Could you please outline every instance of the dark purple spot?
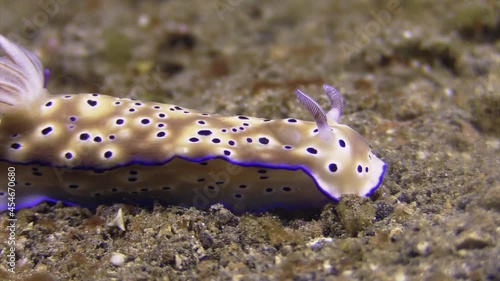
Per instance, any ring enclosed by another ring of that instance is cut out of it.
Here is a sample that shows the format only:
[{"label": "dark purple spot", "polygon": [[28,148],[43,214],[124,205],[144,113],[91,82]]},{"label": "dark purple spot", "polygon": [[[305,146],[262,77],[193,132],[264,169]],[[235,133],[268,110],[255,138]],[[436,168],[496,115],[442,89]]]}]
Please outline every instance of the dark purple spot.
[{"label": "dark purple spot", "polygon": [[161,123],[160,123],[156,126],[160,128],[161,128],[165,126],[165,124]]},{"label": "dark purple spot", "polygon": [[209,114],[205,113],[200,114],[203,116],[209,116]]},{"label": "dark purple spot", "polygon": [[116,138],[115,137],[114,135],[110,135],[109,138],[110,139],[112,140]]},{"label": "dark purple spot", "polygon": [[270,122],[272,120],[268,119],[264,119],[263,122]]},{"label": "dark purple spot", "polygon": [[70,122],[71,121],[73,122],[77,120],[77,118],[73,116],[71,116],[70,118]]},{"label": "dark purple spot", "polygon": [[236,143],[232,140],[229,140],[228,143],[230,146],[234,146],[235,144]]},{"label": "dark purple spot", "polygon": [[266,192],[268,193],[273,192],[273,189],[271,188],[266,188],[265,191]]},{"label": "dark purple spot", "polygon": [[210,185],[209,187],[208,185],[208,189],[214,190],[215,188],[215,187]]},{"label": "dark purple spot", "polygon": [[145,118],[146,119],[142,119],[141,122],[141,123],[145,125],[150,123],[150,120]]},{"label": "dark purple spot", "polygon": [[45,104],[46,107],[50,107],[53,103],[50,101]]},{"label": "dark purple spot", "polygon": [[222,181],[218,181],[214,183],[218,185],[222,185],[226,182]]},{"label": "dark purple spot", "polygon": [[245,140],[249,143],[252,143],[254,141],[250,138],[248,138]]},{"label": "dark purple spot", "polygon": [[243,184],[238,186],[240,187],[238,188],[245,188],[248,186]]},{"label": "dark purple spot", "polygon": [[288,150],[292,149],[292,146],[286,145],[283,147]]},{"label": "dark purple spot", "polygon": [[124,120],[122,119],[117,119],[116,122],[117,125],[121,125],[124,124]]},{"label": "dark purple spot", "polygon": [[11,137],[14,138],[18,137],[20,135],[16,133],[14,134],[12,134]]},{"label": "dark purple spot", "polygon": [[221,142],[220,139],[216,138],[212,139],[212,142],[215,143],[220,143]]},{"label": "dark purple spot", "polygon": [[232,153],[230,151],[226,150],[223,151],[224,155],[228,156]]},{"label": "dark purple spot", "polygon": [[17,149],[16,150],[20,148],[22,146],[18,143],[13,143],[12,145],[11,143],[11,148],[13,149]]},{"label": "dark purple spot", "polygon": [[201,178],[197,179],[197,182],[203,182],[206,180],[204,178]]},{"label": "dark purple spot", "polygon": [[200,119],[197,123],[201,125],[207,124],[204,122],[206,121],[201,120]]},{"label": "dark purple spot", "polygon": [[317,127],[316,129],[313,130],[314,133],[317,133],[318,131]]},{"label": "dark purple spot", "polygon": [[345,147],[346,145],[344,140],[340,139],[339,141],[339,145],[342,147]]},{"label": "dark purple spot", "polygon": [[243,131],[245,129],[243,127],[239,127],[239,129]]},{"label": "dark purple spot", "polygon": [[187,111],[182,112],[185,114],[189,114],[191,112]]},{"label": "dark purple spot", "polygon": [[206,162],[201,162],[198,164],[202,165],[206,165],[205,166],[209,164]]},{"label": "dark purple spot", "polygon": [[291,119],[293,118],[286,120],[290,123],[295,123],[298,121],[295,119]]},{"label": "dark purple spot", "polygon": [[246,123],[241,124],[244,126],[250,126],[248,125],[250,124]]},{"label": "dark purple spot", "polygon": [[117,101],[113,104],[118,105],[122,104],[121,103],[120,101]]},{"label": "dark purple spot", "polygon": [[88,140],[90,137],[91,136],[87,133],[81,133],[79,138],[81,139],[79,140]]},{"label": "dark purple spot", "polygon": [[360,165],[358,165],[357,168],[358,173],[361,173],[362,171],[362,166]]},{"label": "dark purple spot", "polygon": [[263,137],[260,137],[262,138],[259,138],[259,142],[262,144],[266,145],[270,142],[269,141],[267,138]]},{"label": "dark purple spot", "polygon": [[213,133],[209,130],[202,130],[198,131],[198,134],[203,136],[207,136],[212,134]]},{"label": "dark purple spot", "polygon": [[65,154],[65,158],[68,159],[68,160],[73,158],[73,157],[72,153],[68,152]]},{"label": "dark purple spot", "polygon": [[178,106],[173,107],[177,110],[182,110],[184,109]]},{"label": "dark purple spot", "polygon": [[67,187],[74,189],[78,188],[79,186],[76,184],[71,184]]},{"label": "dark purple spot", "polygon": [[104,157],[107,159],[111,158],[113,153],[111,151],[107,151],[104,153]]},{"label": "dark purple spot", "polygon": [[245,116],[239,116],[238,118],[242,120],[248,120],[249,118]]},{"label": "dark purple spot", "polygon": [[134,112],[137,111],[133,108],[130,108],[129,111],[130,112]]},{"label": "dark purple spot", "polygon": [[282,190],[286,192],[290,192],[291,190],[291,188],[289,187],[282,187]]},{"label": "dark purple spot", "polygon": [[161,118],[165,118],[167,116],[163,113],[160,113],[157,115]]},{"label": "dark purple spot", "polygon": [[100,96],[96,93],[93,93],[92,96],[97,97],[95,96]]},{"label": "dark purple spot", "polygon": [[257,172],[262,174],[267,173],[267,170],[263,169],[258,170]]},{"label": "dark purple spot", "polygon": [[66,95],[65,94],[64,98],[68,99],[72,97],[70,95]]},{"label": "dark purple spot", "polygon": [[317,150],[315,148],[309,147],[305,150],[309,153],[312,154],[317,154]]},{"label": "dark purple spot", "polygon": [[137,175],[138,173],[138,172],[134,170],[130,170],[129,173],[131,175]]},{"label": "dark purple spot", "polygon": [[173,108],[169,108],[170,111],[175,111],[175,109]]},{"label": "dark purple spot", "polygon": [[45,128],[40,132],[44,135],[48,135],[52,130],[52,127],[47,127]]},{"label": "dark purple spot", "polygon": [[261,176],[260,179],[264,180],[270,178],[266,176]]},{"label": "dark purple spot", "polygon": [[234,194],[234,197],[239,199],[243,197],[242,196],[241,194]]},{"label": "dark purple spot", "polygon": [[236,128],[232,128],[232,132],[237,132],[237,129]]},{"label": "dark purple spot", "polygon": [[166,135],[166,133],[164,132],[158,132],[156,136],[160,138],[167,136]]},{"label": "dark purple spot", "polygon": [[97,101],[91,100],[87,100],[87,103],[91,106],[93,107],[97,105]]},{"label": "dark purple spot", "polygon": [[155,106],[152,108],[156,109],[160,109],[160,106]]},{"label": "dark purple spot", "polygon": [[220,130],[225,133],[226,132],[228,131],[225,129]]},{"label": "dark purple spot", "polygon": [[101,142],[102,140],[102,138],[98,136],[97,135],[94,139],[94,142]]},{"label": "dark purple spot", "polygon": [[194,137],[193,137],[188,140],[191,142],[197,142],[200,140],[198,138]]},{"label": "dark purple spot", "polygon": [[133,177],[129,177],[128,180],[129,182],[133,182],[137,181],[137,178]]},{"label": "dark purple spot", "polygon": [[332,172],[336,172],[338,169],[337,165],[335,163],[331,163],[330,165],[329,163],[329,170]]},{"label": "dark purple spot", "polygon": [[143,103],[136,102],[135,105],[137,106],[141,106],[142,104]]},{"label": "dark purple spot", "polygon": [[369,170],[368,166],[366,167],[365,168],[365,169],[366,174]]}]

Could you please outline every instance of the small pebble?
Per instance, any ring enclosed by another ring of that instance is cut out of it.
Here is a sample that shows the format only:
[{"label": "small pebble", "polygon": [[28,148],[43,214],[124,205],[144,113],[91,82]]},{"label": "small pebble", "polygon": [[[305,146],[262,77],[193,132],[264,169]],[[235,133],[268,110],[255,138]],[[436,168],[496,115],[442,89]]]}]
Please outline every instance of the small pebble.
[{"label": "small pebble", "polygon": [[459,250],[465,249],[468,250],[477,249],[481,249],[486,247],[491,244],[490,243],[488,239],[481,234],[477,232],[465,232],[460,235],[456,242],[456,249]]},{"label": "small pebble", "polygon": [[110,262],[115,266],[120,266],[125,262],[125,258],[126,256],[120,253],[115,252],[111,254]]},{"label": "small pebble", "polygon": [[314,250],[318,250],[322,248],[326,245],[333,242],[333,239],[329,237],[328,238],[322,237],[311,240],[307,244],[310,248]]}]

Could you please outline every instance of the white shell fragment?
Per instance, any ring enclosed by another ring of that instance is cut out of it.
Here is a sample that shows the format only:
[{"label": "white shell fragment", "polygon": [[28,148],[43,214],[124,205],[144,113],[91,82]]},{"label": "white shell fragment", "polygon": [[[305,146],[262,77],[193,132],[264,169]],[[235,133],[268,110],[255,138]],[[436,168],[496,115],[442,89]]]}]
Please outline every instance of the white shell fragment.
[{"label": "white shell fragment", "polygon": [[[16,208],[30,207],[44,200],[58,201],[92,207],[105,203],[158,203],[192,206],[205,209],[214,204],[221,203],[234,212],[260,212],[275,208],[293,209],[320,206],[345,194],[368,195],[381,184],[386,165],[372,153],[365,139],[349,127],[338,123],[343,107],[342,97],[334,87],[324,84],[323,89],[330,101],[331,109],[326,113],[307,93],[297,90],[298,99],[311,113],[314,122],[293,119],[273,120],[243,116],[223,116],[205,113],[175,105],[127,99],[91,93],[68,95],[51,95],[43,87],[44,73],[40,62],[34,54],[0,36],[0,49],[7,55],[0,58],[0,170],[6,171],[13,166],[16,177],[11,183],[16,186]],[[9,180],[4,176],[0,180],[0,210],[7,210]],[[124,230],[123,216],[120,210],[112,224]]]},{"label": "white shell fragment", "polygon": [[123,216],[122,208],[120,208],[117,213],[117,214],[113,220],[109,223],[106,225],[110,226],[114,226],[117,227],[123,231],[125,231],[125,226]]}]

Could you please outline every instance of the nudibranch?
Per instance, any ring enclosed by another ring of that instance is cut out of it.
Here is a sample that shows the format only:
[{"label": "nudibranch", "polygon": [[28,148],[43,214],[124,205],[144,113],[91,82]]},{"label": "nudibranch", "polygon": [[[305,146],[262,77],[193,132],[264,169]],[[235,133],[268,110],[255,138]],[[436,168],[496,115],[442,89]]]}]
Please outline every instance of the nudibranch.
[{"label": "nudibranch", "polygon": [[273,120],[242,116],[224,116],[204,113],[174,105],[120,98],[92,93],[52,95],[45,89],[45,75],[40,60],[32,53],[0,35],[0,46],[5,54],[0,60],[0,170],[4,176],[10,171],[9,177],[2,176],[0,180],[0,210],[5,210],[15,201],[15,208],[30,207],[42,201],[58,201],[88,207],[118,202],[139,204],[160,203],[206,208],[216,203],[221,203],[234,212],[260,212],[276,208],[290,209],[320,206],[345,194],[368,195],[381,184],[386,165],[372,153],[366,140],[349,127],[338,123],[343,105],[342,98],[335,88],[326,84],[322,87],[330,102],[331,108],[326,114],[316,102],[300,90],[295,91],[299,101],[312,115],[314,122],[293,119]]}]

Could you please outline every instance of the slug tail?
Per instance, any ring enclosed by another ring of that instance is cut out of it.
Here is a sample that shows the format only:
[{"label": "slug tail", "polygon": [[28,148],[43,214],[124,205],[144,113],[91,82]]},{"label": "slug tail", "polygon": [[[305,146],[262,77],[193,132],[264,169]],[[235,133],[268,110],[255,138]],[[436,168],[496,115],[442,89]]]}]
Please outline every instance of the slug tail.
[{"label": "slug tail", "polygon": [[44,89],[44,73],[42,65],[39,59],[32,53],[20,46],[10,41],[0,34],[0,51],[6,55],[0,58],[0,114],[3,114],[12,109],[26,108],[46,93]]}]

